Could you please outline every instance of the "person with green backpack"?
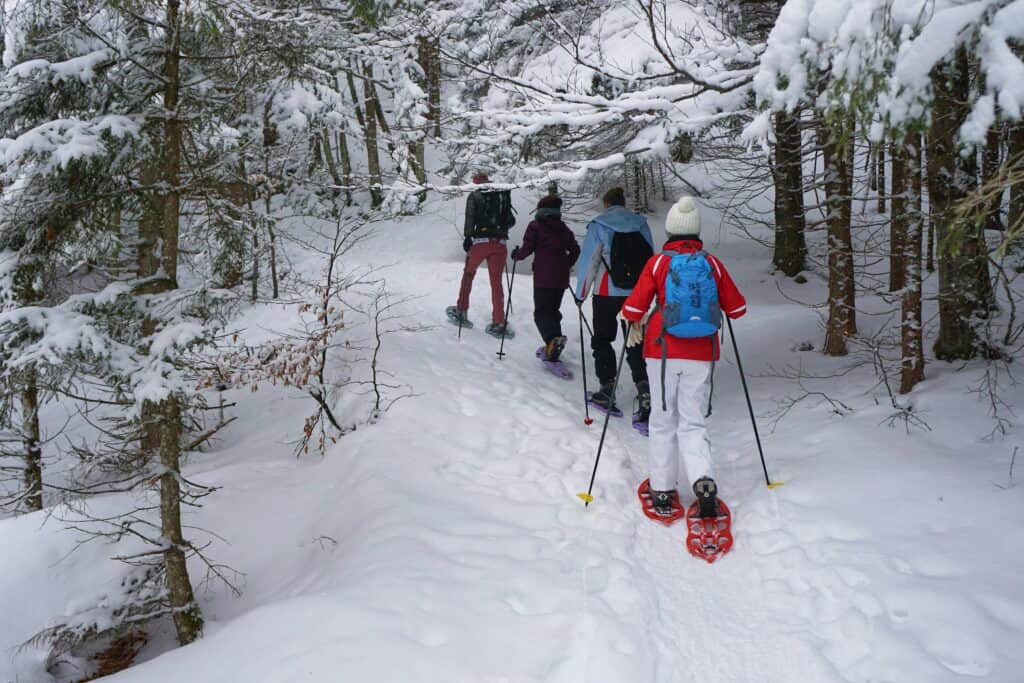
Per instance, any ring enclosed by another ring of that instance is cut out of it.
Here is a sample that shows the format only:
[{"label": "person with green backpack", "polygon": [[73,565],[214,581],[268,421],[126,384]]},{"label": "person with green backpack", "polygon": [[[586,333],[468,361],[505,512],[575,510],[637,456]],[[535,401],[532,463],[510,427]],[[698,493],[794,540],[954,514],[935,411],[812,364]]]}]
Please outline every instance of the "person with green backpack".
[{"label": "person with green backpack", "polygon": [[717,486],[713,478],[711,446],[704,419],[709,415],[714,364],[720,357],[719,331],[723,314],[734,320],[746,313],[746,302],[721,261],[705,251],[700,236],[700,212],[693,198],[685,195],[671,208],[666,218],[667,241],[661,253],[648,260],[631,295],[625,301],[620,315],[629,325],[626,347],[643,349],[652,383],[653,407],[649,422],[649,491],[655,512],[665,518],[673,516],[682,457],[686,475],[700,505],[700,517],[717,516]]},{"label": "person with green backpack", "polygon": [[[625,208],[625,191],[620,187],[615,187],[602,196],[604,211],[589,223],[579,258],[578,281],[574,294],[578,307],[591,292],[593,296],[593,333],[591,343],[596,374],[601,387],[589,397],[590,403],[599,409],[617,416],[621,414],[615,399],[616,356],[613,346],[618,330],[618,315],[626,298],[631,293],[644,266],[653,254],[653,239],[646,218]],[[627,349],[626,358],[636,387],[639,408],[633,422],[646,424],[650,410],[650,392],[646,366],[641,349]]]},{"label": "person with green backpack", "polygon": [[[515,223],[509,190],[476,189],[467,197],[463,247],[467,254],[456,305],[446,308],[446,315],[450,322],[460,327],[471,328],[472,324],[467,317],[472,286],[479,266],[486,261],[489,275],[492,304],[492,321],[484,331],[495,337],[510,337],[514,336],[505,318],[504,293],[502,279],[508,254],[507,243],[510,229]],[[488,174],[478,171],[473,178],[473,184],[480,185],[491,183]]]}]

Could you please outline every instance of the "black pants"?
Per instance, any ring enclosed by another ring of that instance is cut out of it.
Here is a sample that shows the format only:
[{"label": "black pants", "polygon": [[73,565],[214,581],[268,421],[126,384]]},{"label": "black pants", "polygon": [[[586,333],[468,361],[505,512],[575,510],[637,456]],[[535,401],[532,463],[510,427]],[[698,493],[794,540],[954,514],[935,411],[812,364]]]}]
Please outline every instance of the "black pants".
[{"label": "black pants", "polygon": [[538,330],[545,344],[555,337],[562,335],[561,325],[562,315],[560,309],[561,304],[566,288],[534,288],[534,320]]},{"label": "black pants", "polygon": [[[597,377],[601,385],[611,384],[615,378],[617,354],[613,347],[613,343],[616,339],[619,323],[617,317],[627,297],[607,296],[594,296],[593,298],[593,335],[591,343]],[[644,382],[648,380],[646,364],[643,354],[642,344],[627,349],[626,358],[629,365],[634,383]]]}]

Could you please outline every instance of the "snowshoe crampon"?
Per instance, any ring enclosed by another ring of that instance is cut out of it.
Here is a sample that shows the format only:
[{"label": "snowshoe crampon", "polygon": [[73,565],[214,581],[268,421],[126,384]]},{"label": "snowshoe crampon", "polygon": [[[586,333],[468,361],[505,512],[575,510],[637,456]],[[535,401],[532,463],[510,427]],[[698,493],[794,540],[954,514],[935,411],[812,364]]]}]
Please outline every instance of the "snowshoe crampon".
[{"label": "snowshoe crampon", "polygon": [[700,517],[700,502],[695,502],[690,505],[686,513],[686,523],[688,531],[686,542],[687,549],[692,555],[709,563],[713,563],[732,549],[733,543],[733,538],[731,534],[731,512],[722,499],[717,498],[718,513],[717,517]]},{"label": "snowshoe crampon", "polygon": [[672,513],[669,515],[663,515],[656,510],[649,492],[649,479],[643,481],[640,485],[637,492],[641,503],[644,514],[651,519],[667,526],[685,517],[686,512],[679,502],[678,494],[672,497]]},{"label": "snowshoe crampon", "polygon": [[550,372],[557,377],[564,380],[569,380],[573,379],[573,373],[561,360],[552,361],[546,359],[545,347],[537,348],[536,355],[538,359],[540,359],[544,367]]}]

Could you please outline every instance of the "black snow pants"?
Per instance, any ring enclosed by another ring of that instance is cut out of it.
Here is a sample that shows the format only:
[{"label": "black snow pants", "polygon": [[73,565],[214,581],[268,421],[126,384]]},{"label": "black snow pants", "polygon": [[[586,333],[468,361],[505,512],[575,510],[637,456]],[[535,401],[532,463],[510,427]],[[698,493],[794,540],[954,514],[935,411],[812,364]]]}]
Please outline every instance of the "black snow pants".
[{"label": "black snow pants", "polygon": [[560,309],[562,301],[566,288],[546,288],[536,287],[534,291],[534,320],[538,330],[545,344],[555,337],[562,335],[561,323],[562,317]]},{"label": "black snow pants", "polygon": [[[597,377],[602,386],[611,384],[615,378],[617,355],[612,345],[616,339],[619,326],[618,315],[627,297],[594,295],[593,300],[593,335],[591,343]],[[634,383],[644,382],[648,380],[646,363],[643,354],[643,344],[626,349],[626,357]]]}]

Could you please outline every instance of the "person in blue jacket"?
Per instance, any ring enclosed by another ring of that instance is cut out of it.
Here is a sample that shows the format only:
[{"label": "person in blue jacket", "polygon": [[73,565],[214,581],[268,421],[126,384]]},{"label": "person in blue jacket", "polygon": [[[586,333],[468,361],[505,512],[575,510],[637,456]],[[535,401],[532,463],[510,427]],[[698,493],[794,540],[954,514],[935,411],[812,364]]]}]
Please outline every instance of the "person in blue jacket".
[{"label": "person in blue jacket", "polygon": [[[590,397],[592,403],[606,410],[616,409],[614,391],[616,367],[615,352],[612,345],[616,338],[618,326],[617,316],[649,257],[653,255],[653,241],[649,225],[644,217],[625,208],[625,191],[620,187],[615,187],[603,195],[604,211],[589,223],[579,259],[578,280],[574,294],[579,306],[589,294],[593,293],[593,334],[591,343],[596,374],[601,388]],[[639,346],[627,348],[627,359],[639,400],[638,421],[645,422],[650,414],[650,393],[646,364]]]}]

